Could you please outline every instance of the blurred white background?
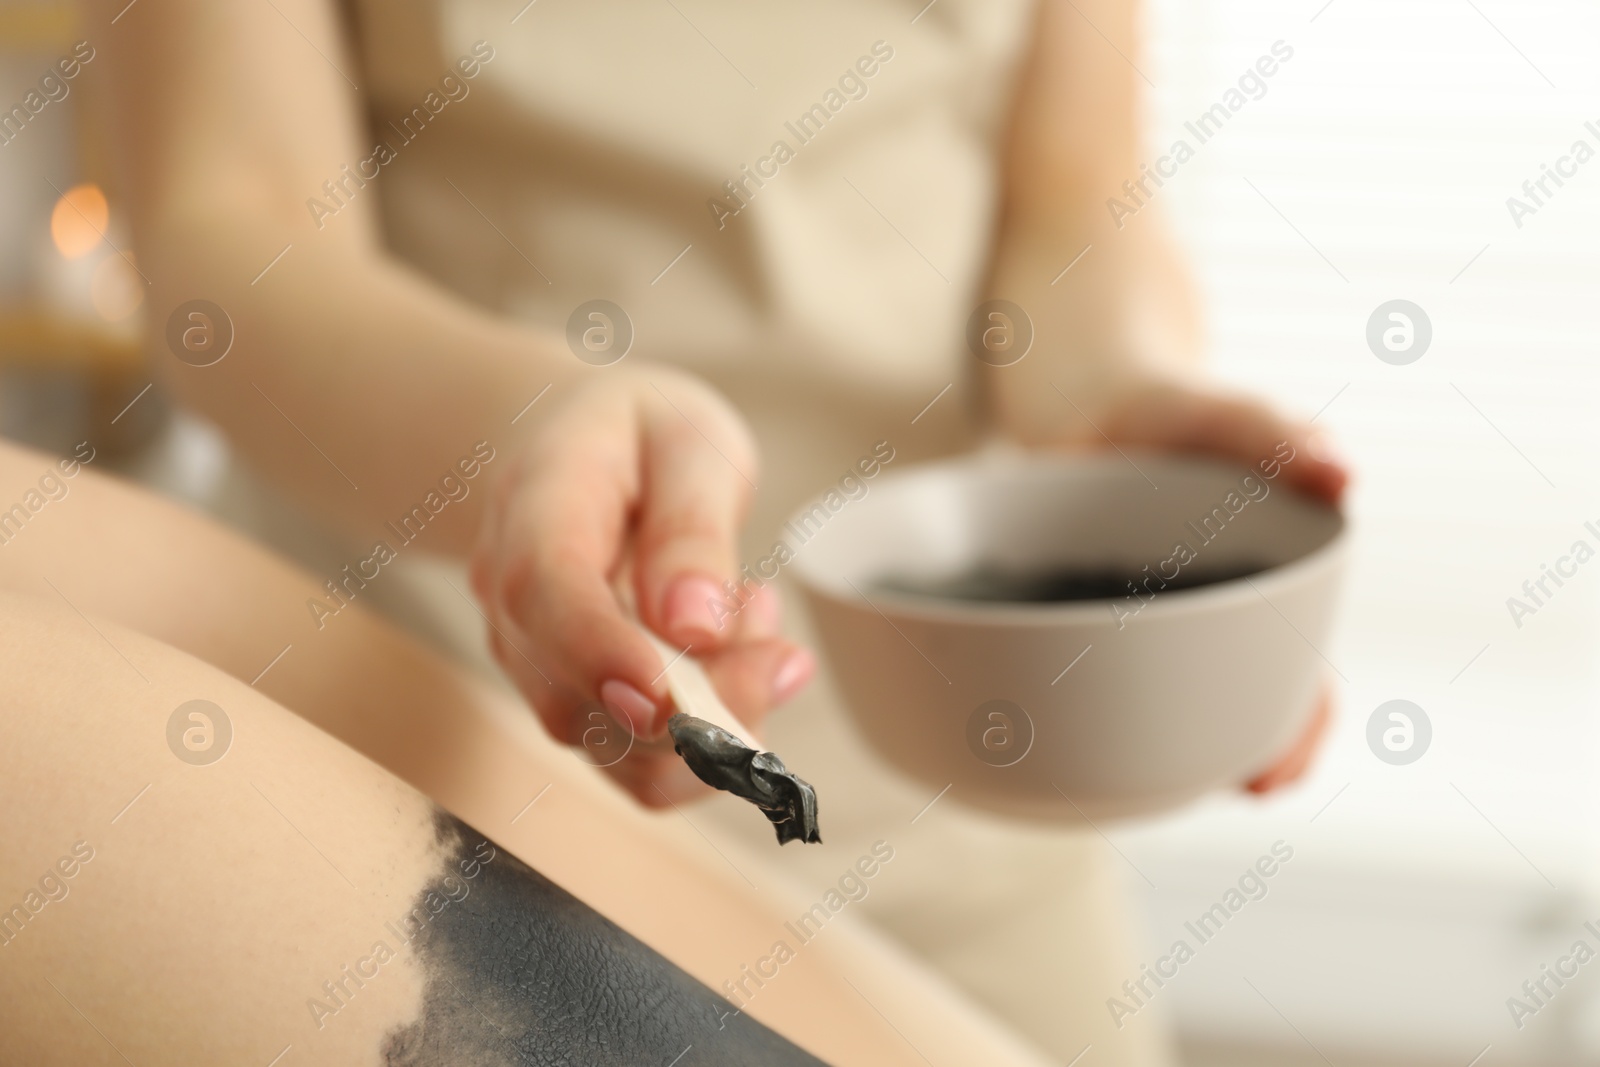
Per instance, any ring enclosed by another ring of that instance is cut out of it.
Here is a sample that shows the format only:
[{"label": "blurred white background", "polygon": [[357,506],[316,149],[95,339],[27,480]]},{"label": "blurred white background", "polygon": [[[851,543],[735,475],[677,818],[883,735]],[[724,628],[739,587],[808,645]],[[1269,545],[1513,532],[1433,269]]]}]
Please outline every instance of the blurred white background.
[{"label": "blurred white background", "polygon": [[[1310,416],[1331,430],[1355,463],[1353,567],[1337,638],[1322,651],[1340,673],[1340,718],[1316,771],[1285,800],[1217,799],[1174,820],[1108,829],[1148,907],[1151,947],[1163,950],[1277,838],[1296,849],[1265,900],[1246,909],[1159,994],[1203,1062],[1303,1063],[1600,1063],[1600,966],[1587,968],[1519,1031],[1505,1002],[1581,936],[1583,920],[1596,920],[1596,611],[1600,566],[1584,568],[1518,629],[1505,602],[1563,553],[1599,515],[1596,328],[1600,323],[1600,159],[1590,162],[1518,229],[1504,202],[1581,139],[1600,150],[1584,121],[1600,119],[1600,9],[1567,0],[1342,0],[1284,3],[1156,0],[1143,70],[1152,84],[1152,160],[1280,38],[1295,55],[1159,194],[1186,240],[1207,295],[1215,369]],[[1414,700],[1432,720],[1433,744],[1416,764],[1390,767],[1366,747],[1366,719],[1381,702]],[[1369,314],[1396,297],[1418,303],[1432,320],[1433,344],[1419,361],[1400,367],[1377,360],[1364,339]]]}]

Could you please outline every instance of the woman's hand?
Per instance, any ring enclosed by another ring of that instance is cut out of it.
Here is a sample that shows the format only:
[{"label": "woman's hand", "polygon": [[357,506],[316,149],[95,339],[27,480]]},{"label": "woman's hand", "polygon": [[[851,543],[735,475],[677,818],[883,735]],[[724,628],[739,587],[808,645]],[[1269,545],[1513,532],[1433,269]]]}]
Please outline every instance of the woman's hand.
[{"label": "woman's hand", "polygon": [[[1165,376],[1130,381],[1110,393],[1115,399],[1095,416],[1083,411],[1081,418],[1092,419],[1097,428],[1089,431],[1100,444],[1202,454],[1235,461],[1250,467],[1273,455],[1280,443],[1287,442],[1296,458],[1280,466],[1285,483],[1331,504],[1338,504],[1349,478],[1349,470],[1325,437],[1307,424],[1293,420],[1250,398]],[[1319,696],[1317,709],[1301,737],[1277,760],[1244,785],[1251,793],[1264,794],[1296,781],[1307,771],[1331,720],[1335,700],[1331,686],[1325,685]],[[1080,432],[1070,436],[1092,445],[1089,435]],[[1066,423],[1081,417],[1070,410]]]},{"label": "woman's hand", "polygon": [[[1198,368],[1199,314],[1189,277],[1154,210],[1123,231],[1104,233],[1095,219],[1063,229],[1022,226],[1000,241],[991,292],[1020,305],[1036,331],[1032,351],[1015,365],[985,369],[985,382],[998,422],[1015,439],[1033,447],[1131,447],[1212,456],[1254,468],[1286,442],[1296,458],[1281,465],[1283,482],[1333,505],[1340,502],[1350,471],[1324,433],[1253,398],[1209,383]],[[1332,716],[1333,692],[1326,686],[1305,732],[1284,755],[1245,784],[1251,792],[1265,793],[1298,779],[1308,767]],[[1094,246],[1071,272],[1060,272],[1058,262],[1090,243]]]},{"label": "woman's hand", "polygon": [[1325,682],[1318,696],[1316,707],[1308,724],[1294,744],[1267,768],[1245,783],[1244,788],[1253,794],[1266,794],[1297,781],[1305,774],[1324,739],[1334,711],[1334,696],[1331,684]]},{"label": "woman's hand", "polygon": [[[1349,479],[1349,470],[1325,437],[1307,424],[1293,420],[1250,398],[1215,390],[1202,384],[1155,378],[1125,386],[1100,423],[1103,444],[1209,455],[1254,467],[1285,442],[1293,449],[1294,459],[1280,466],[1284,483],[1330,504],[1337,504]],[[1327,729],[1334,707],[1333,687],[1325,684],[1319,694],[1317,708],[1302,735],[1282,756],[1247,782],[1245,788],[1252,793],[1265,794],[1300,779],[1309,767]]]},{"label": "woman's hand", "polygon": [[1261,461],[1272,457],[1283,442],[1289,444],[1295,458],[1280,467],[1286,483],[1331,505],[1337,505],[1349,480],[1349,470],[1325,434],[1248,396],[1218,389],[1203,382],[1155,375],[1128,383],[1116,390],[1100,424],[1102,443],[1213,456],[1254,468]]},{"label": "woman's hand", "polygon": [[[663,738],[668,701],[662,663],[625,604],[637,605],[637,619],[665,640],[700,659],[729,708],[746,724],[757,728],[771,708],[795,695],[816,670],[811,653],[779,636],[776,591],[747,584],[736,599],[724,584],[739,581],[736,542],[758,471],[754,439],[738,414],[714,390],[681,373],[653,367],[645,371],[613,372],[573,385],[501,473],[472,558],[472,583],[491,620],[491,649],[556,739],[588,749],[585,758],[604,767],[643,804],[661,806],[705,791]],[[625,733],[605,728],[601,704]]]}]

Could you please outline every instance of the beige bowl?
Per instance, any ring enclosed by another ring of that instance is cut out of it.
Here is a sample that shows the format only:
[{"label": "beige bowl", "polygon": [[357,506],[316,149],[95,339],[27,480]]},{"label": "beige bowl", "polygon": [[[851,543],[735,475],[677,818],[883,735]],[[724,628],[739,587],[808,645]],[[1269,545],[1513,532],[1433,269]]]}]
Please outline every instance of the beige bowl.
[{"label": "beige bowl", "polygon": [[[1116,453],[1087,457],[981,455],[889,473],[821,522],[816,512],[797,516],[788,529],[809,532],[792,559],[834,678],[859,728],[883,759],[934,790],[950,785],[953,799],[1004,814],[1060,822],[1128,816],[1169,809],[1216,787],[1236,785],[1266,765],[1298,736],[1313,710],[1345,555],[1345,522],[1336,510],[1290,491],[1281,476],[1203,460]],[[980,602],[899,590],[883,584],[936,584],[979,568],[1034,573],[1076,566],[1140,576],[1142,592],[1122,599],[1043,603]],[[1260,572],[1184,590],[1162,580],[1254,567]]]}]

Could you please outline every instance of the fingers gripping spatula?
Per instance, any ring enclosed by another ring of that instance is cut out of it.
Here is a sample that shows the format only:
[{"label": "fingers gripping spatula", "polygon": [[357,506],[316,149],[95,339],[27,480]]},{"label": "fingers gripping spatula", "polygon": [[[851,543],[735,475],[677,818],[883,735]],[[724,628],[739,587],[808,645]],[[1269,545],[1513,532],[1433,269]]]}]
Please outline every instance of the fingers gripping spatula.
[{"label": "fingers gripping spatula", "polygon": [[676,710],[666,724],[676,752],[702,782],[752,802],[773,823],[780,846],[792,840],[820,844],[815,791],[810,784],[790,772],[776,754],[765,751],[723,703],[699,663],[646,631],[646,635],[663,659],[667,684]]}]

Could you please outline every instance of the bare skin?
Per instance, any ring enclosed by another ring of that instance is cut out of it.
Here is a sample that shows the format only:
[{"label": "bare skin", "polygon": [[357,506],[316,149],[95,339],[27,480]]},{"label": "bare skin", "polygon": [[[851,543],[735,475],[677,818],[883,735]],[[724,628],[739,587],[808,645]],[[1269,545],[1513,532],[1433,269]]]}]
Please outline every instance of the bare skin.
[{"label": "bare skin", "polygon": [[[645,739],[660,738],[667,706],[658,661],[607,587],[626,571],[640,618],[661,636],[706,658],[730,708],[753,726],[812,675],[811,655],[776,634],[770,606],[723,629],[711,625],[701,583],[732,578],[748,485],[724,457],[755,468],[741,417],[704,384],[656,365],[647,337],[629,362],[642,373],[602,374],[567,357],[556,335],[496,318],[422,280],[383,250],[372,198],[352,200],[333,227],[315,230],[302,201],[364,144],[355,93],[334,68],[347,57],[329,0],[219,6],[198,0],[144,0],[95,40],[103,55],[91,72],[115,82],[113,129],[153,308],[167,310],[203,292],[230,310],[239,337],[227,360],[201,371],[164,360],[178,395],[225,427],[243,455],[301,500],[360,536],[404,509],[468,444],[488,436],[507,458],[494,473],[500,489],[463,501],[431,537],[434,550],[474,551],[474,587],[501,635],[492,647],[555,738],[572,739],[582,703],[601,699]],[[1035,354],[989,379],[991,410],[1000,429],[1035,447],[1100,447],[1107,441],[1225,455],[1252,463],[1281,439],[1306,448],[1290,479],[1331,500],[1343,489],[1344,469],[1304,426],[1206,385],[1193,368],[1199,343],[1193,296],[1155,207],[1112,233],[1102,201],[1138,168],[1137,75],[1101,33],[1137,59],[1136,0],[1044,1],[1010,121],[990,291],[1026,306],[1040,331]],[[610,771],[646,805],[684,799],[704,789],[659,747],[620,762]],[[121,0],[94,0],[89,29],[108,26]],[[260,285],[250,282],[287,242],[295,249]],[[1056,286],[1049,281],[1087,243],[1096,248]],[[548,385],[551,391],[512,428],[509,418]],[[285,426],[283,410],[326,456]],[[689,432],[675,408],[689,410],[699,432]]]},{"label": "bare skin", "polygon": [[[382,1036],[419,1012],[424,979],[416,959],[400,954],[359,995],[348,1015],[317,1031],[303,1002],[346,965],[368,955],[388,916],[402,916],[435,867],[425,798],[236,681],[149,639],[99,620],[104,639],[67,605],[7,594],[0,598],[0,645],[11,690],[0,762],[8,821],[0,869],[6,909],[22,904],[63,856],[89,857],[64,884],[68,893],[8,928],[0,955],[0,992],[10,1006],[0,1043],[6,1061],[48,1064],[136,1062],[267,1062],[289,1043],[321,1063],[375,1063]],[[166,719],[179,704],[202,696],[226,707],[236,738],[223,762],[204,768],[184,765],[165,746]],[[312,846],[293,827],[309,829]]]},{"label": "bare skin", "polygon": [[[46,905],[0,953],[0,994],[10,1006],[0,1037],[0,1059],[41,1064],[123,1063],[106,1038],[137,1062],[267,1062],[289,1043],[296,1063],[375,1064],[386,1041],[422,1016],[428,988],[425,960],[401,950],[322,1027],[306,1000],[372,952],[372,944],[446,868],[430,797],[714,989],[766,954],[818,892],[765,883],[758,894],[674,812],[648,814],[530,723],[515,699],[460,671],[355,604],[318,631],[305,607],[318,582],[207,520],[89,468],[0,548],[0,649],[11,694],[0,728],[0,807],[13,814],[0,841],[0,902],[9,909],[80,839],[95,851],[69,881],[69,895]],[[951,1062],[1036,1063],[992,1024],[881,942],[842,928],[804,947],[749,1005],[749,1014],[830,1063],[922,1063],[884,1016],[924,1048],[951,1048]],[[234,727],[226,757],[205,767],[182,763],[167,746],[166,723],[177,705],[198,697],[222,705]],[[20,500],[57,466],[54,458],[0,444],[0,501]]]}]

